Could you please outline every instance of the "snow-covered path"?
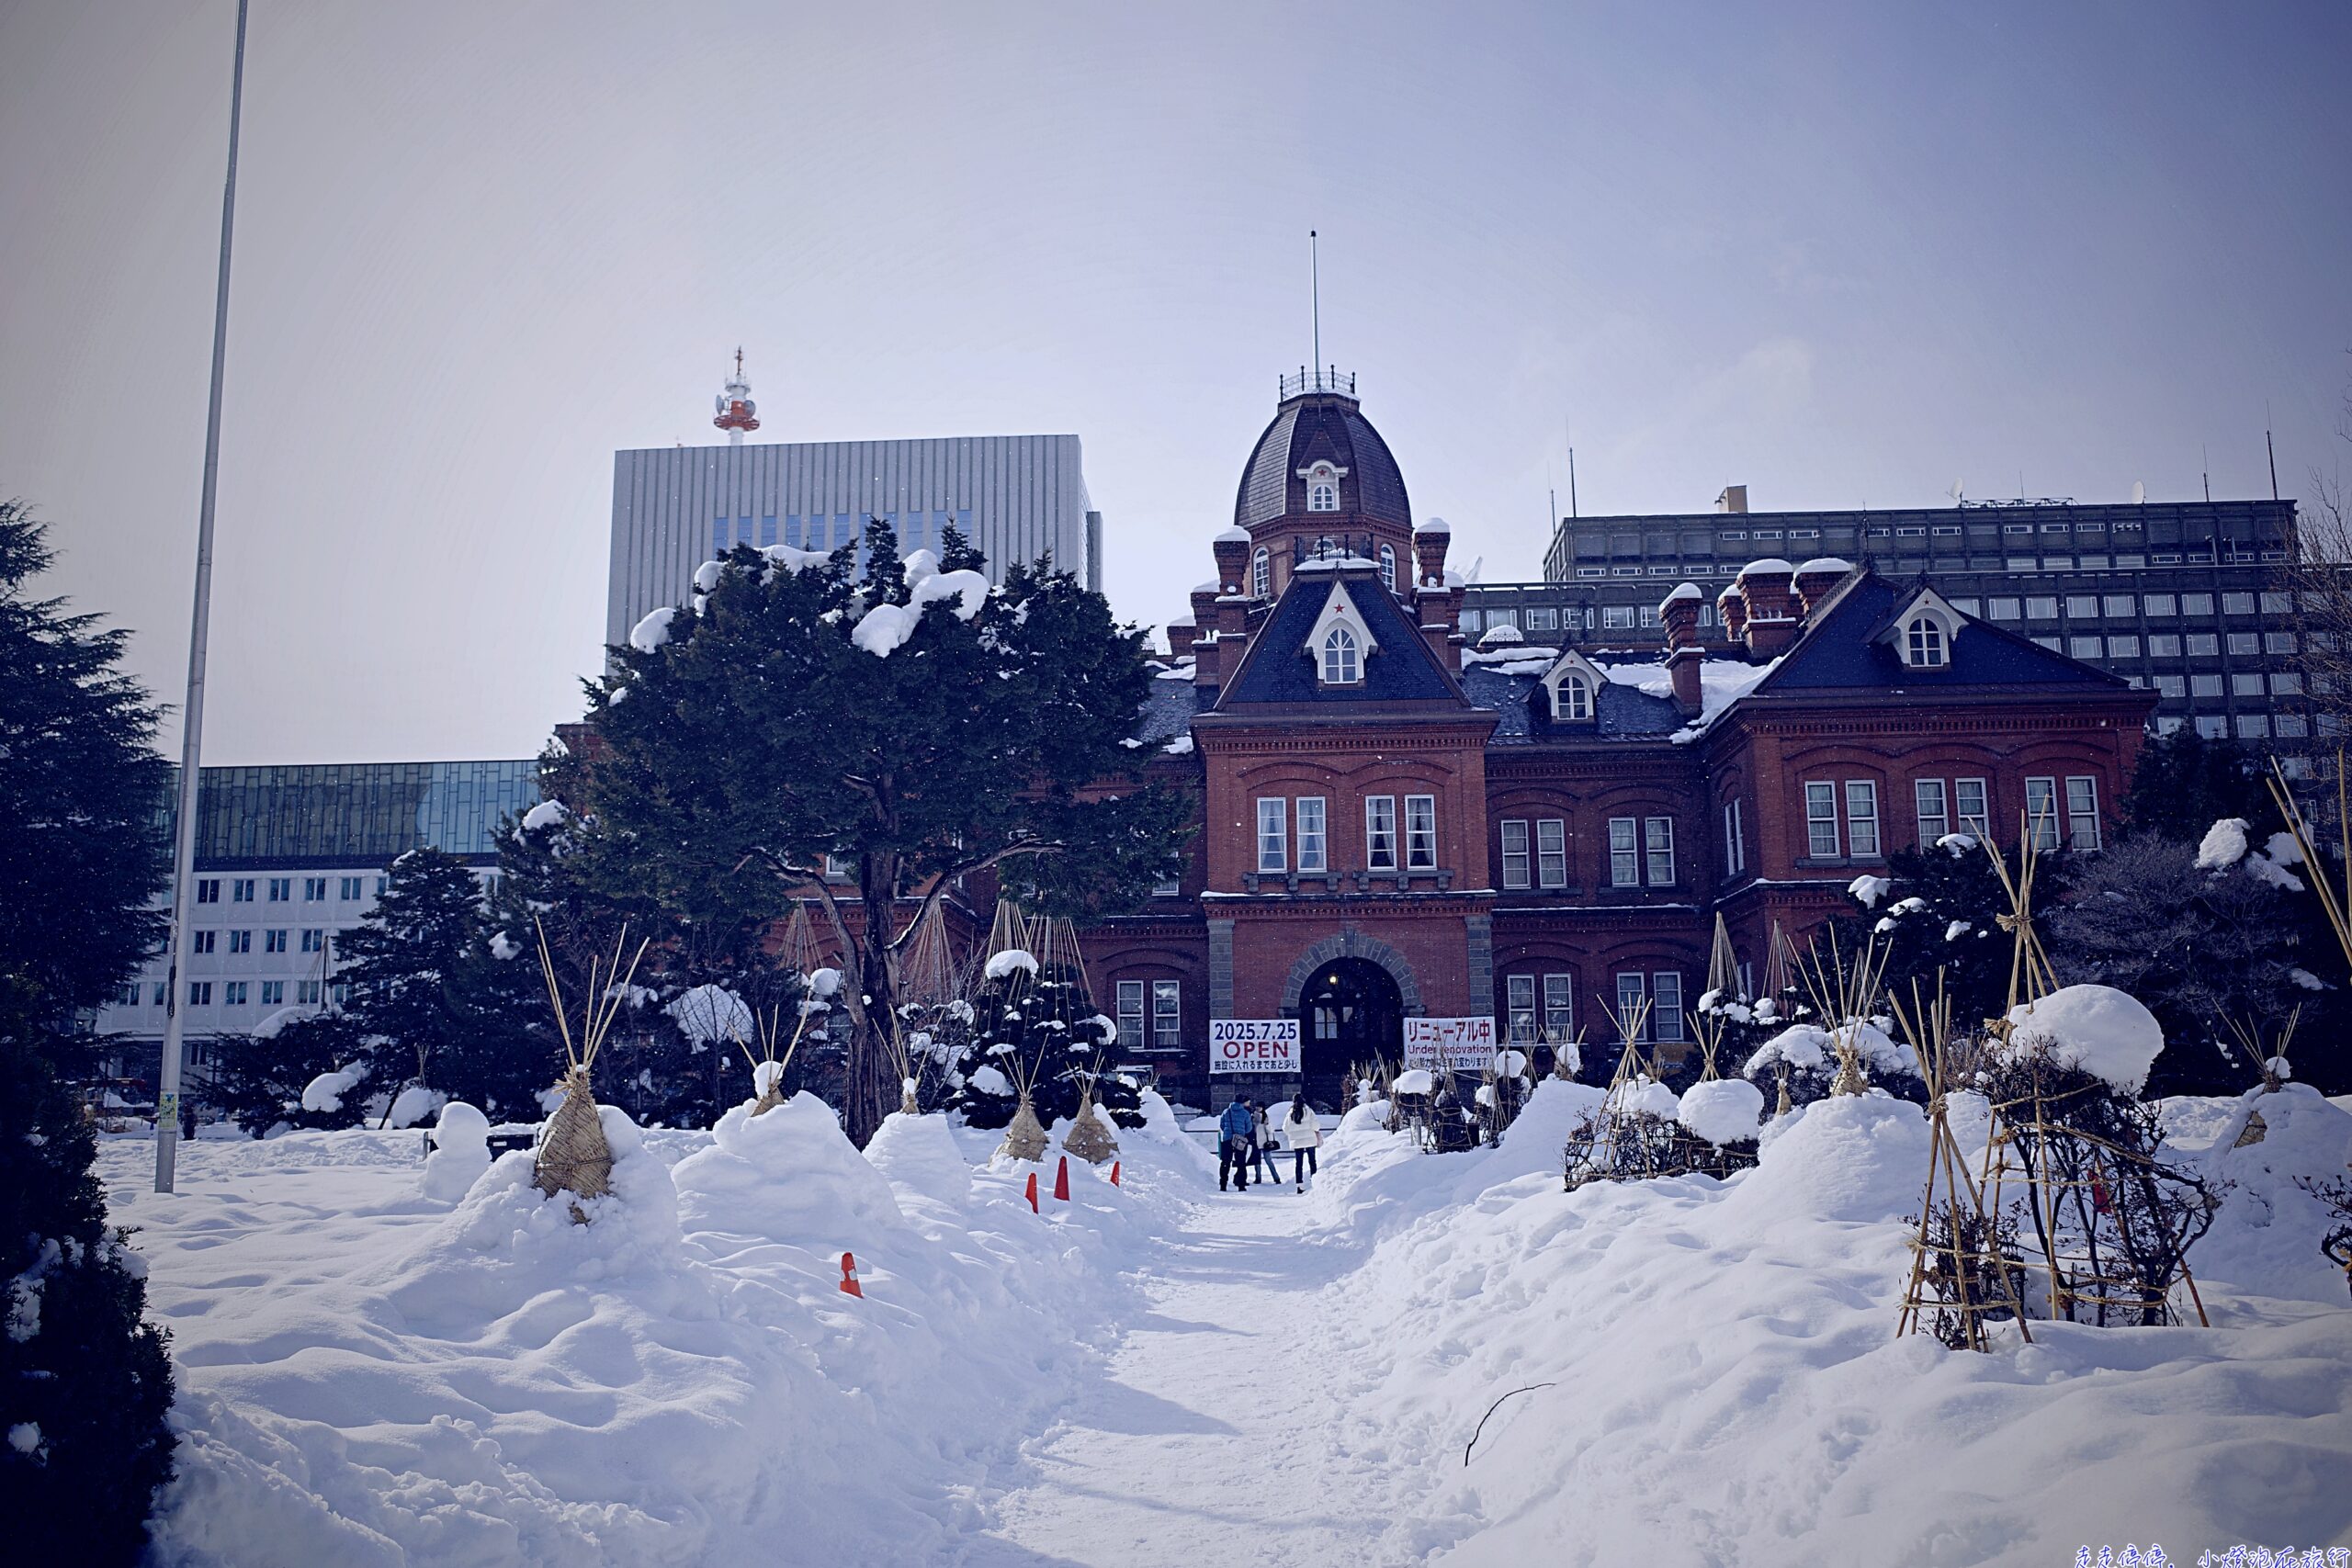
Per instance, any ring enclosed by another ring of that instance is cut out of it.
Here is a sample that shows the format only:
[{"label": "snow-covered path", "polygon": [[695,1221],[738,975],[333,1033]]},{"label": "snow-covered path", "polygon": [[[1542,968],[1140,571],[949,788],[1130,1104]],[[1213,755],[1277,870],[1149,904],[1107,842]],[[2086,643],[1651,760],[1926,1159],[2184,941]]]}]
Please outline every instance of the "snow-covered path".
[{"label": "snow-covered path", "polygon": [[1336,1415],[1345,1409],[1340,1356],[1318,1325],[1317,1293],[1360,1258],[1348,1247],[1308,1235],[1305,1201],[1286,1183],[1208,1195],[1195,1205],[1145,1291],[1148,1309],[1127,1328],[1101,1381],[1081,1393],[1057,1424],[1024,1448],[1024,1473],[997,1506],[998,1529],[970,1544],[962,1561],[973,1568],[1073,1563],[1094,1565],[1373,1564],[1401,1561],[1384,1547],[1383,1467],[1377,1457],[1346,1452]]}]

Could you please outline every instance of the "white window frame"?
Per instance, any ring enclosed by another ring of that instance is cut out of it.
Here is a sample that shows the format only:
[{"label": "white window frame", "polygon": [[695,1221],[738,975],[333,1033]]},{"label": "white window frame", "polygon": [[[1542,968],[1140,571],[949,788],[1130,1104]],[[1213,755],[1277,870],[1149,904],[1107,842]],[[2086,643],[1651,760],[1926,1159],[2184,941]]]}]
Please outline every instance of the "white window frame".
[{"label": "white window frame", "polygon": [[1650,1029],[1653,1039],[1666,1043],[1680,1043],[1685,1037],[1681,974],[1678,971],[1657,971],[1652,975]]},{"label": "white window frame", "polygon": [[1851,779],[1844,782],[1847,825],[1847,840],[1849,857],[1859,860],[1874,860],[1882,857],[1883,851],[1875,780]]},{"label": "white window frame", "polygon": [[1396,591],[1397,570],[1396,553],[1393,546],[1384,543],[1379,546],[1378,556],[1380,576],[1385,587],[1393,593]]},{"label": "white window frame", "polygon": [[1669,816],[1654,816],[1645,818],[1644,825],[1644,843],[1647,886],[1654,887],[1672,886],[1676,880],[1673,818]]},{"label": "white window frame", "polygon": [[1335,513],[1340,510],[1339,499],[1337,479],[1317,479],[1308,481],[1306,510],[1310,513]]},{"label": "white window frame", "polygon": [[1526,819],[1510,818],[1499,821],[1502,886],[1508,890],[1522,890],[1532,886],[1532,863],[1529,823]]},{"label": "white window frame", "polygon": [[1544,818],[1536,821],[1536,880],[1538,887],[1547,890],[1561,890],[1567,886],[1566,834],[1566,819]]},{"label": "white window frame", "polygon": [[1630,817],[1609,818],[1611,880],[1611,887],[1631,887],[1640,886],[1640,827],[1638,818]]},{"label": "white window frame", "polygon": [[1145,1021],[1146,982],[1139,980],[1118,980],[1116,989],[1116,1011],[1117,1043],[1121,1049],[1129,1051],[1141,1050],[1144,1039]]},{"label": "white window frame", "polygon": [[2054,852],[2061,847],[2061,823],[2059,818],[2058,780],[2052,776],[2029,776],[2025,781],[2029,840],[2036,851],[2041,852]]},{"label": "white window frame", "polygon": [[1251,569],[1251,586],[1253,596],[1262,599],[1270,596],[1271,585],[1271,553],[1268,547],[1260,545],[1253,552]]},{"label": "white window frame", "polygon": [[1287,816],[1288,803],[1283,796],[1258,797],[1257,854],[1256,863],[1259,874],[1281,874],[1288,869]]},{"label": "white window frame", "polygon": [[1917,820],[1918,843],[1923,852],[1951,832],[1951,791],[1943,779],[1917,779],[1914,784],[1915,809]]},{"label": "white window frame", "polygon": [[1398,869],[1399,850],[1396,796],[1392,795],[1374,795],[1364,796],[1366,870],[1376,872],[1392,873]]},{"label": "white window frame", "polygon": [[1921,614],[1912,619],[1905,629],[1905,661],[1909,667],[1917,669],[1940,669],[1949,665],[1949,644],[1943,626],[1932,616]]},{"label": "white window frame", "polygon": [[1536,1041],[1539,1023],[1537,979],[1533,974],[1515,974],[1506,976],[1506,1032],[1508,1040],[1514,1043],[1532,1043]]},{"label": "white window frame", "polygon": [[2080,852],[2097,852],[2102,848],[2100,831],[2098,778],[2094,775],[2069,775],[2063,781],[2068,849]]},{"label": "white window frame", "polygon": [[1649,1021],[1643,1004],[1647,1000],[1647,976],[1642,972],[1620,972],[1615,976],[1616,985],[1618,1022],[1622,1033],[1625,1025],[1639,1020],[1639,1026],[1634,1030],[1630,1037],[1636,1043],[1649,1039]]},{"label": "white window frame", "polygon": [[1574,976],[1564,973],[1547,973],[1543,977],[1541,1006],[1543,1039],[1555,1043],[1566,1042],[1574,1036]]},{"label": "white window frame", "polygon": [[1438,865],[1438,830],[1434,795],[1416,794],[1404,796],[1406,866],[1407,870],[1435,870]]},{"label": "white window frame", "polygon": [[1723,812],[1726,875],[1737,875],[1744,872],[1746,862],[1741,802],[1736,797],[1724,802]]},{"label": "white window frame", "polygon": [[1179,979],[1168,978],[1151,981],[1150,1042],[1153,1050],[1175,1050],[1182,1048],[1182,984]]},{"label": "white window frame", "polygon": [[[1960,831],[1975,835],[1981,841],[1991,838],[1989,781],[1981,777],[1962,777],[1952,780],[1954,818]],[[1975,807],[1971,808],[1969,799],[1973,794]]]},{"label": "white window frame", "polygon": [[1296,797],[1294,803],[1296,820],[1295,857],[1296,868],[1301,873],[1326,873],[1328,869],[1328,812],[1326,796]]},{"label": "white window frame", "polygon": [[1809,858],[1815,861],[1839,859],[1842,840],[1838,812],[1838,786],[1834,781],[1807,781],[1804,784]]},{"label": "white window frame", "polygon": [[1361,683],[1363,670],[1361,646],[1353,630],[1344,624],[1331,626],[1324,634],[1319,654],[1319,662],[1322,682],[1327,685],[1349,685]]}]

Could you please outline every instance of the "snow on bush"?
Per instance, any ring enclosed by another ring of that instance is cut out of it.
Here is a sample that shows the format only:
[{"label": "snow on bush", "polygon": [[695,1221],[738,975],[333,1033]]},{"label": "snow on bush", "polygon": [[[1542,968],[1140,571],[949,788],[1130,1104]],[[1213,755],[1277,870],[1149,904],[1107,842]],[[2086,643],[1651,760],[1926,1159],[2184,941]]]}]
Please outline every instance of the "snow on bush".
[{"label": "snow on bush", "polygon": [[628,636],[629,646],[640,652],[652,654],[671,640],[671,626],[678,611],[673,605],[654,608],[635,624]]},{"label": "snow on bush", "polygon": [[547,799],[536,804],[526,812],[520,822],[520,830],[526,832],[534,831],[554,826],[564,820],[569,814],[564,805],[560,800]]},{"label": "snow on bush", "polygon": [[1403,1095],[1426,1095],[1433,1092],[1435,1085],[1434,1076],[1429,1069],[1408,1069],[1397,1075],[1392,1086],[1394,1093]]},{"label": "snow on bush", "polygon": [[365,1077],[365,1066],[353,1066],[320,1074],[306,1086],[301,1096],[302,1110],[329,1114],[341,1112],[343,1096],[356,1089]]},{"label": "snow on bush", "polygon": [[1035,976],[1039,969],[1038,962],[1034,955],[1022,949],[1006,949],[991,956],[984,965],[984,977],[989,981],[1002,981],[1017,971]]},{"label": "snow on bush", "polygon": [[1719,1147],[1736,1142],[1758,1138],[1764,1110],[1764,1097],[1759,1088],[1743,1078],[1720,1078],[1694,1084],[1680,1096],[1677,1118],[1691,1134]]},{"label": "snow on bush", "polygon": [[2061,987],[2035,1002],[2019,1005],[2007,1015],[2012,1028],[2007,1044],[1996,1047],[2002,1059],[2014,1059],[2030,1051],[2047,1050],[2053,1063],[2092,1074],[2125,1095],[2138,1095],[2165,1041],[2161,1025],[2145,1006],[2127,993],[2110,987],[2086,984]]},{"label": "snow on bush", "polygon": [[738,1041],[748,1042],[757,1038],[752,1009],[734,992],[714,982],[688,988],[663,1009],[688,1041],[698,1047]]},{"label": "snow on bush", "polygon": [[1848,892],[1867,908],[1874,909],[1880,900],[1891,890],[1892,883],[1888,877],[1865,874],[1855,878],[1849,884]]},{"label": "snow on bush", "polygon": [[415,1125],[432,1114],[440,1099],[432,1089],[421,1084],[412,1083],[402,1088],[393,1099],[385,1116],[384,1124],[390,1128],[405,1129]]},{"label": "snow on bush", "polygon": [[2282,831],[2272,834],[2261,851],[2252,850],[2249,835],[2250,825],[2244,818],[2217,819],[2201,840],[2195,863],[2198,868],[2218,873],[2237,865],[2258,881],[2285,892],[2301,892],[2304,886],[2301,880],[2287,868],[2301,863],[2301,850],[2291,834]]}]

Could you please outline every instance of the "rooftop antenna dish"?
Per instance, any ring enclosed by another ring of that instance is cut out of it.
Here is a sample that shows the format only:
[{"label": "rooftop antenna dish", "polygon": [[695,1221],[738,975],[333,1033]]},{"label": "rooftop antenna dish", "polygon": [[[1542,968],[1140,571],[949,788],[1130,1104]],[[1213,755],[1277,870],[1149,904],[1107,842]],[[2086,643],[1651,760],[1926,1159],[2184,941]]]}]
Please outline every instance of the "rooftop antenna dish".
[{"label": "rooftop antenna dish", "polygon": [[2143,482],[2135,480],[2132,491],[2132,503],[2135,505],[2144,504],[2146,497],[2145,486]]},{"label": "rooftop antenna dish", "polygon": [[1964,500],[1963,482],[1962,479],[1956,478],[1950,488],[1948,494],[1957,503]]}]

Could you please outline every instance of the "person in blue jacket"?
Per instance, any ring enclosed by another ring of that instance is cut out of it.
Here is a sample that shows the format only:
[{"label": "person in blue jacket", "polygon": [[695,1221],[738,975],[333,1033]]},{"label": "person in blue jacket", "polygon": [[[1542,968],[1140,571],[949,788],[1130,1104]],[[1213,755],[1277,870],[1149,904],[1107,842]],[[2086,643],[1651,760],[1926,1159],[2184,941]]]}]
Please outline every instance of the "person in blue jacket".
[{"label": "person in blue jacket", "polygon": [[1254,1156],[1254,1120],[1248,1102],[1238,1098],[1229,1103],[1218,1121],[1220,1190],[1227,1190],[1229,1176],[1240,1190],[1248,1190],[1250,1163]]}]

